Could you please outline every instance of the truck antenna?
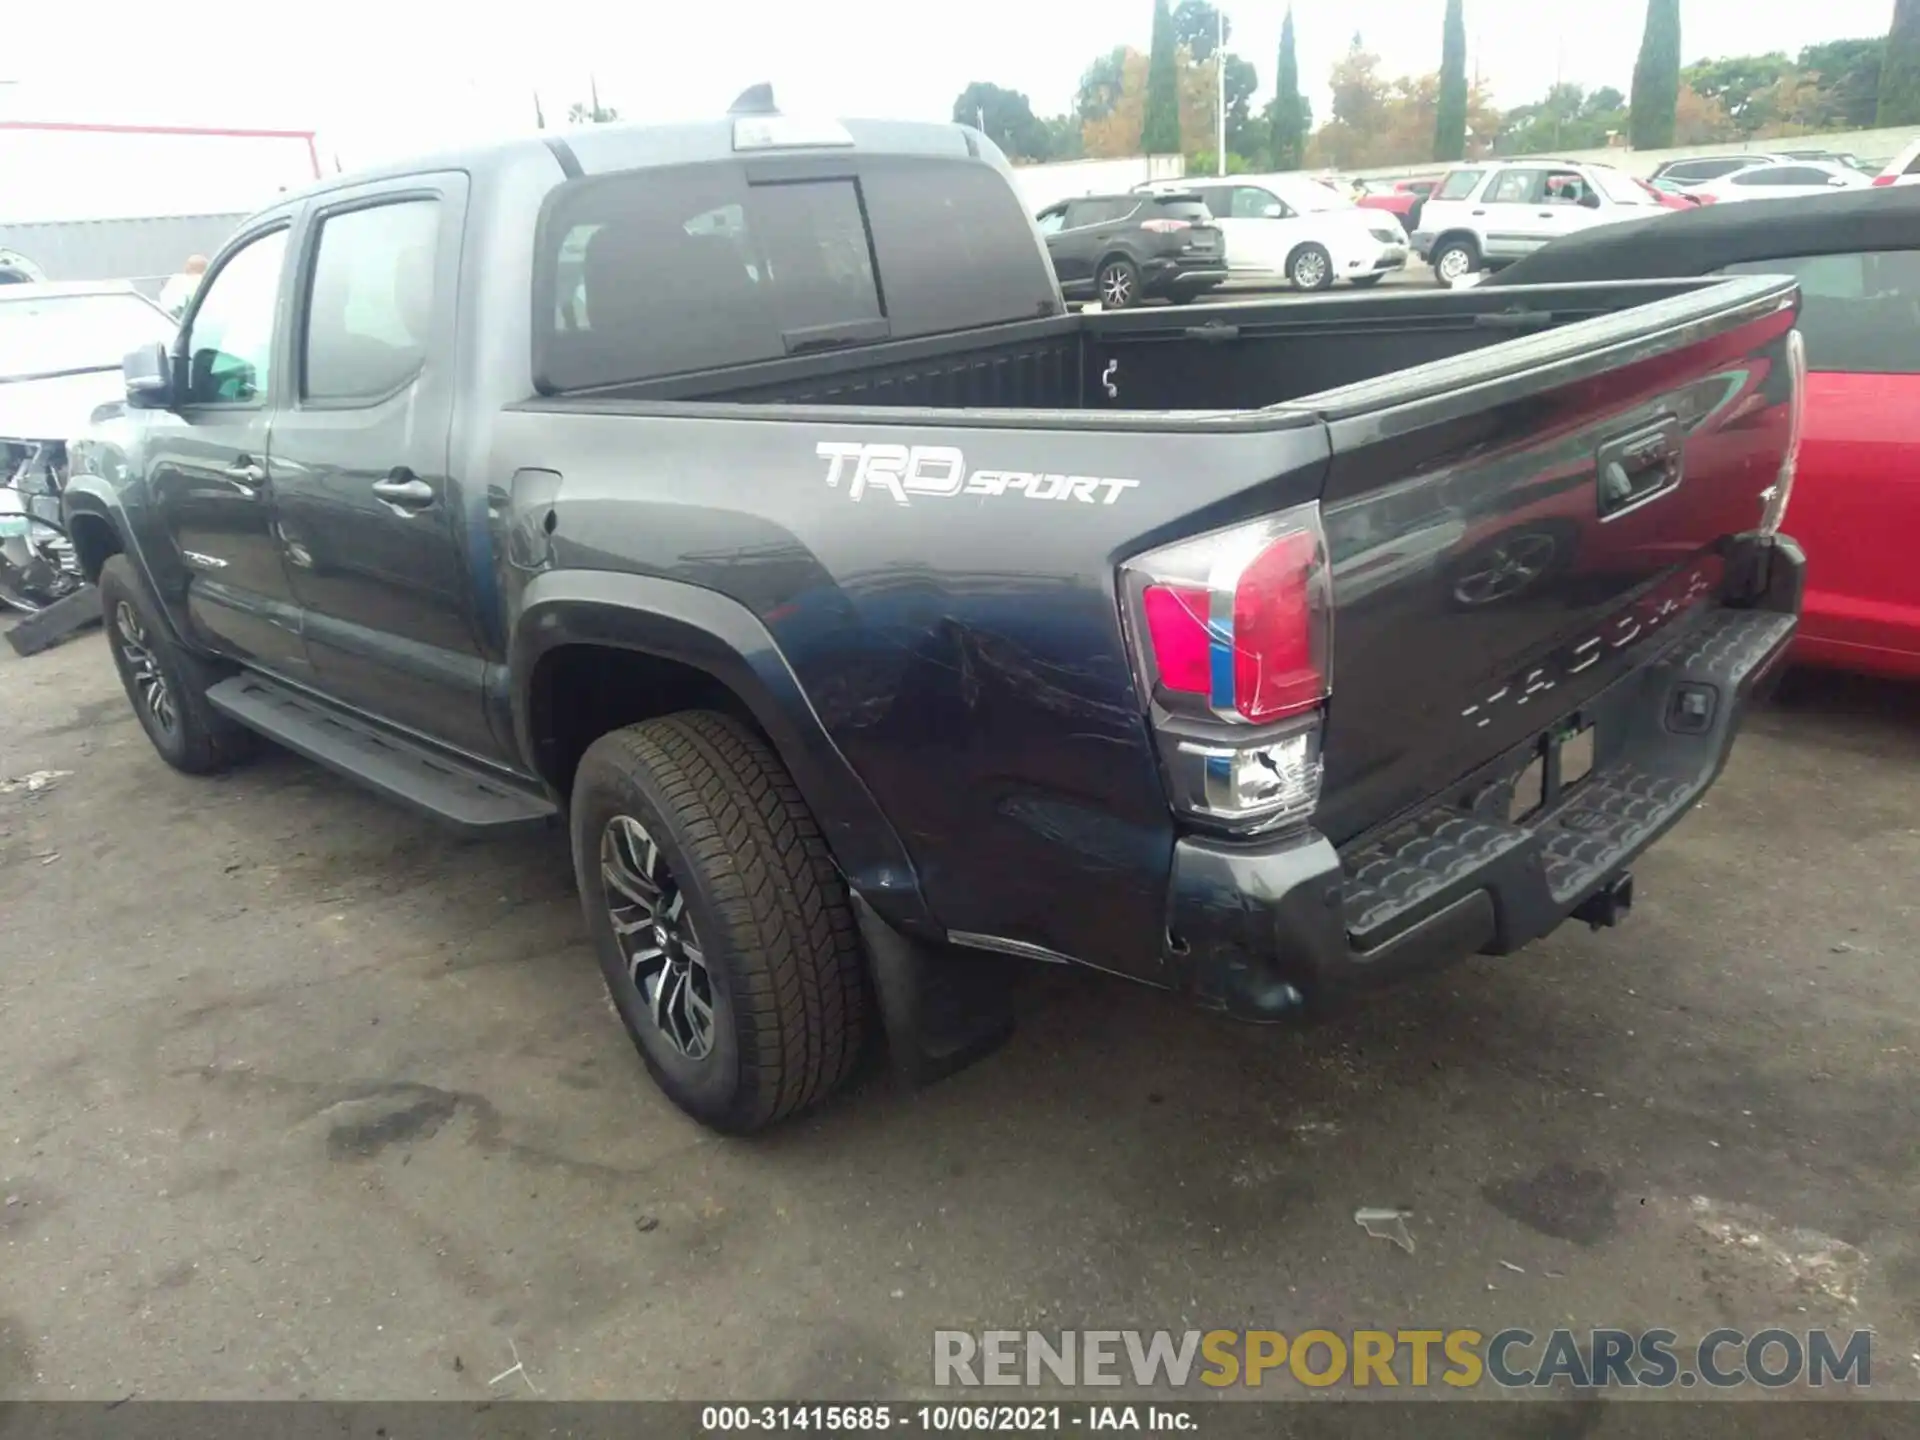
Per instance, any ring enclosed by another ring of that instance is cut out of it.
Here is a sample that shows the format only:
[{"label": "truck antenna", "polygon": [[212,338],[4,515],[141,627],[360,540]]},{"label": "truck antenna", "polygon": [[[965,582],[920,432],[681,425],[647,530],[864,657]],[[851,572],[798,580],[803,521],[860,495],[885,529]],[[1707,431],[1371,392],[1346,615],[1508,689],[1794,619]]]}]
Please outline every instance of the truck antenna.
[{"label": "truck antenna", "polygon": [[771,83],[761,83],[751,86],[742,92],[733,103],[728,113],[733,116],[754,115],[776,115],[780,113],[775,103]]}]

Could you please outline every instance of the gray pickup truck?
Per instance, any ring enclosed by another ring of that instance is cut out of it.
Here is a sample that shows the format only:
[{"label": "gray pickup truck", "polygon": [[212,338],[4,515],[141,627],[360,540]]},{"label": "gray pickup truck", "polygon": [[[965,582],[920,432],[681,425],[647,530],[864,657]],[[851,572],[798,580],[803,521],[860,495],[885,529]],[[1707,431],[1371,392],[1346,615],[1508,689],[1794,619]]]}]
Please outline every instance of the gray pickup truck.
[{"label": "gray pickup truck", "polygon": [[1778,530],[1791,479],[1801,388],[1794,285],[1771,277],[1351,296],[1070,314],[1001,155],[976,132],[948,125],[802,122],[760,101],[710,124],[594,127],[332,180],[252,217],[215,260],[175,342],[129,356],[125,393],[72,448],[64,504],[77,555],[101,590],[112,659],[159,754],[194,774],[233,764],[262,735],[473,832],[564,819],[607,986],[652,1074],[689,1113],[730,1132],[759,1129],[828,1095],[878,1030],[915,1074],[961,1064],[1007,1030],[1007,957],[1095,966],[1250,1021],[1295,1017],[1375,982],[1476,952],[1511,952],[1571,917],[1611,924],[1631,902],[1630,864],[1718,775],[1744,710],[1794,632],[1803,561]]}]

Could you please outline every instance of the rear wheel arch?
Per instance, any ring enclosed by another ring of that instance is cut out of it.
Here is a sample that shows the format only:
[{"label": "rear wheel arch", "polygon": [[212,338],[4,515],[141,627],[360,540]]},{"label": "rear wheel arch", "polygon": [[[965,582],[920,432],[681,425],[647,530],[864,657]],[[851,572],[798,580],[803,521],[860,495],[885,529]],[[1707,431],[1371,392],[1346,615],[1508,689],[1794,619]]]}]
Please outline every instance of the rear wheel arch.
[{"label": "rear wheel arch", "polygon": [[886,920],[910,935],[936,939],[945,933],[928,912],[911,859],[888,817],[830,736],[770,633],[747,607],[719,593],[655,577],[552,572],[529,586],[511,644],[515,723],[525,760],[558,795],[568,795],[579,760],[600,734],[679,711],[704,709],[731,715],[758,733],[789,770],[849,884]]}]

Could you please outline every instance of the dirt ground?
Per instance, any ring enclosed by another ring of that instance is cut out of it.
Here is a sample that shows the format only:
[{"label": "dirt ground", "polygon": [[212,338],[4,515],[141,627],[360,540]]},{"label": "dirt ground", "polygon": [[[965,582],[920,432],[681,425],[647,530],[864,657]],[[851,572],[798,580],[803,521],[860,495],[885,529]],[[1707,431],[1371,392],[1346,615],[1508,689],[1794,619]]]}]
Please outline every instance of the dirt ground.
[{"label": "dirt ground", "polygon": [[[1611,933],[1572,927],[1519,956],[1464,965],[1306,1034],[1234,1028],[1112,979],[1048,972],[1022,989],[1019,1034],[997,1055],[935,1088],[905,1094],[879,1070],[827,1110],[755,1143],[718,1140],[682,1118],[654,1092],[601,992],[557,835],[463,844],[284,753],[215,782],[177,776],[150,753],[95,634],[29,660],[0,653],[0,1398],[488,1397],[868,1397],[930,1394],[933,1329],[1502,1326],[1873,1327],[1876,1390],[1920,1395],[1920,1236],[1916,1236],[1920,697],[1896,688],[1822,679],[1755,718],[1709,802],[1640,864],[1636,913]],[[1364,1205],[1408,1207],[1413,1254],[1363,1233],[1352,1212]]]}]

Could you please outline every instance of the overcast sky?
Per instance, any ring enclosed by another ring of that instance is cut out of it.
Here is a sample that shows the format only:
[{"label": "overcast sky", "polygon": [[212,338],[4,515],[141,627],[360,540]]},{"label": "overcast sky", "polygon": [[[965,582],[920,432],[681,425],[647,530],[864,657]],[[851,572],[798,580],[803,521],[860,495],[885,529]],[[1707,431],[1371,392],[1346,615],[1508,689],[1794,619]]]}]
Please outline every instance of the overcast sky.
[{"label": "overcast sky", "polygon": [[[788,111],[946,119],[956,93],[977,78],[1025,91],[1041,114],[1067,109],[1086,63],[1115,44],[1148,47],[1151,0],[700,0],[555,0],[509,7],[422,0],[335,0],[299,6],[190,6],[168,14],[90,0],[10,7],[0,81],[0,116],[318,128],[323,152],[353,165],[531,126],[536,88],[552,124],[597,76],[602,100],[632,119],[659,119],[718,113],[744,85],[767,78]],[[1642,24],[1642,0],[1614,8],[1549,0],[1466,0],[1471,60],[1504,107],[1536,99],[1555,79],[1627,89]],[[1814,41],[1886,32],[1893,0],[1684,0],[1684,57],[1797,49]],[[1437,67],[1443,0],[1299,0],[1296,11],[1302,81],[1324,115],[1324,77],[1357,28],[1391,75]],[[1270,93],[1284,0],[1229,0],[1230,47],[1256,63],[1264,97]],[[1614,29],[1596,29],[1611,8]]]}]

